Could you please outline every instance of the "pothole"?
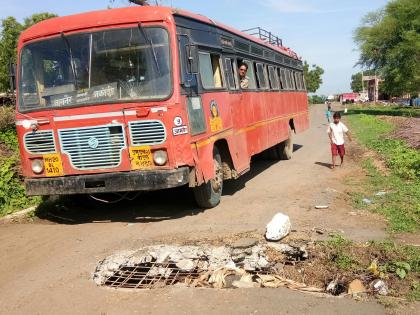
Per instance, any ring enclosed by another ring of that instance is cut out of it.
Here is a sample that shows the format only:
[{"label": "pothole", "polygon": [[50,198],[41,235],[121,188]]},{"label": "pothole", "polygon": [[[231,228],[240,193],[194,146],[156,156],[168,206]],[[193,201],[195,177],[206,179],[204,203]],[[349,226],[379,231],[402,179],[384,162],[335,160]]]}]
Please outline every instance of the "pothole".
[{"label": "pothole", "polygon": [[194,287],[225,288],[280,287],[288,287],[297,290],[316,292],[323,292],[323,289],[308,286],[282,277],[279,271],[283,268],[278,263],[280,257],[284,264],[307,259],[308,254],[304,246],[293,246],[285,244],[259,244],[256,239],[242,239],[229,246],[180,246],[162,245],[148,246],[136,251],[128,251],[120,252],[106,258],[97,266],[93,279],[98,285],[113,288],[144,289],[154,289],[172,285]]}]

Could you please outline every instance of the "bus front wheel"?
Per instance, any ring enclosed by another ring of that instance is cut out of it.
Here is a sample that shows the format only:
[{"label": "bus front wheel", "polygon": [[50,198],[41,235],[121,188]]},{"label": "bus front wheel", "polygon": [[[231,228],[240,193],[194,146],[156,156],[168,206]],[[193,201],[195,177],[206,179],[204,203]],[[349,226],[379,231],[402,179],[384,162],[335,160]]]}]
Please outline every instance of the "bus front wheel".
[{"label": "bus front wheel", "polygon": [[212,208],[218,205],[220,201],[222,193],[223,185],[223,168],[220,154],[217,148],[218,147],[214,147],[213,153],[213,157],[214,167],[215,173],[213,178],[207,182],[197,187],[193,188],[194,195],[196,202],[200,207],[205,208]]}]

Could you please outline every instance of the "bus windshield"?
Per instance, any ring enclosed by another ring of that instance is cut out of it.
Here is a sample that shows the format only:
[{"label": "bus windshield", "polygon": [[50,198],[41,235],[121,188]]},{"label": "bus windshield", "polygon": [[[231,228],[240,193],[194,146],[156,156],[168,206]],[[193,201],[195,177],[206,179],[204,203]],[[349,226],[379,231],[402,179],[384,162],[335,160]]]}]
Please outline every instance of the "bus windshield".
[{"label": "bus windshield", "polygon": [[71,35],[62,35],[51,39],[35,42],[27,45],[22,49],[20,62],[19,109],[23,111],[113,102],[165,99],[170,95],[172,86],[171,81],[168,32],[164,29],[159,27],[148,27],[142,28],[139,24],[138,28],[114,29],[96,32]]}]

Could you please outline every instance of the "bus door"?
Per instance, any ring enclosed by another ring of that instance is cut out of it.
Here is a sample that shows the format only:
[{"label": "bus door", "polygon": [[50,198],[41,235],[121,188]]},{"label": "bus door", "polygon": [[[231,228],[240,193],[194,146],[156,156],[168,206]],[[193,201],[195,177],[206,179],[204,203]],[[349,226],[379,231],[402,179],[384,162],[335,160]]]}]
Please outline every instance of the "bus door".
[{"label": "bus door", "polygon": [[234,134],[235,152],[238,168],[238,172],[249,168],[249,161],[247,137],[246,130],[250,114],[252,115],[247,107],[243,102],[243,94],[240,89],[240,85],[238,77],[238,66],[234,56],[225,55],[223,61],[224,65],[225,75],[229,91],[228,101],[230,105],[232,120]]}]

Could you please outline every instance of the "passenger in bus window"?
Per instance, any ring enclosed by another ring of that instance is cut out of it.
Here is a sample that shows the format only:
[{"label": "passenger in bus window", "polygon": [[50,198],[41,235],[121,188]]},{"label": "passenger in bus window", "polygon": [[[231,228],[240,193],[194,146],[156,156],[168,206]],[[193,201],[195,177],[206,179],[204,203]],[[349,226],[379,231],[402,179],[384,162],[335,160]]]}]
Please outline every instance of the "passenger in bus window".
[{"label": "passenger in bus window", "polygon": [[246,75],[248,69],[248,65],[245,63],[241,63],[239,69],[240,85],[242,89],[248,89],[249,85],[249,77],[247,76]]}]

